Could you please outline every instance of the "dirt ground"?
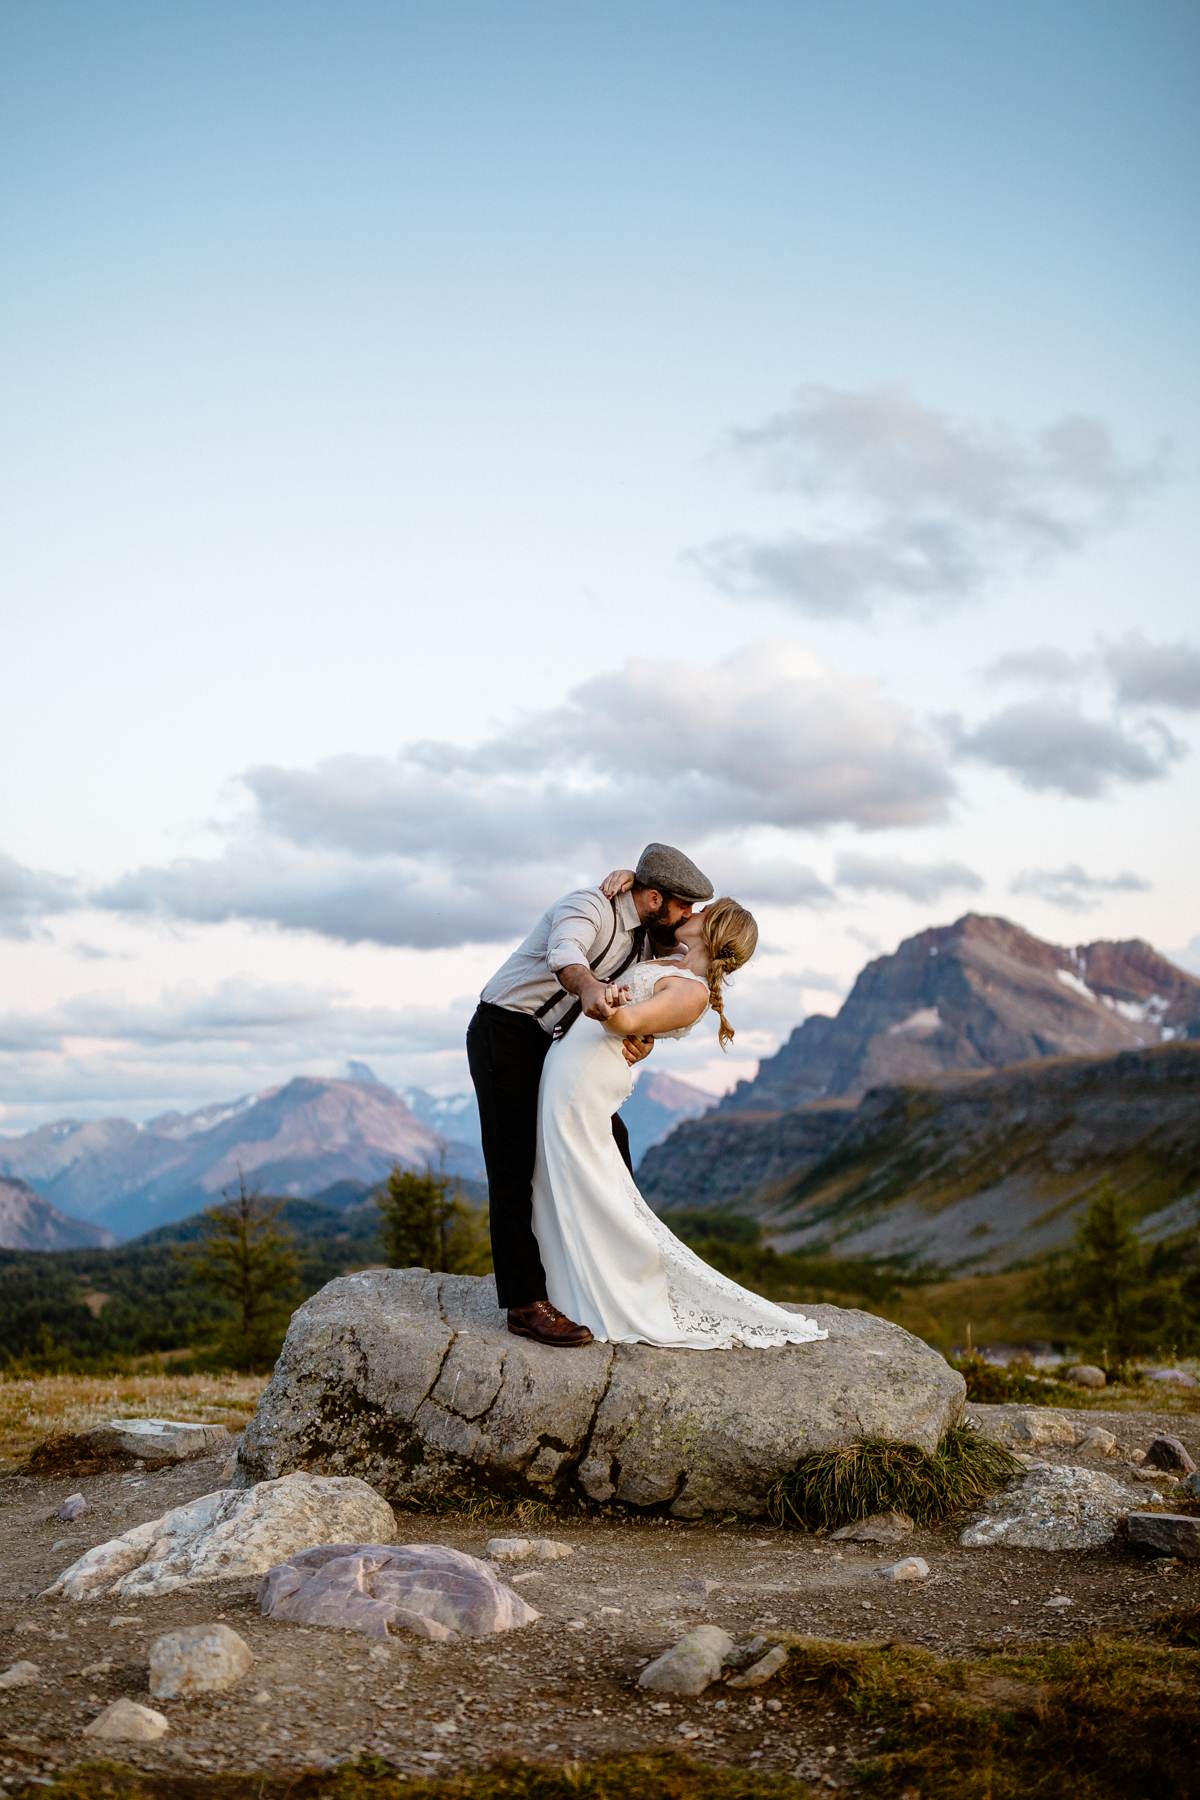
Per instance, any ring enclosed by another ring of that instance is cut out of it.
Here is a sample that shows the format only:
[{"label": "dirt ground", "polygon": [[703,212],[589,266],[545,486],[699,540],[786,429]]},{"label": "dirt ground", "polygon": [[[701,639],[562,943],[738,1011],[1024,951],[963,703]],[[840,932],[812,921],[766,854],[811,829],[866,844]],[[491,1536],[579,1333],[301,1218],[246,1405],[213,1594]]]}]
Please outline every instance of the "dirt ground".
[{"label": "dirt ground", "polygon": [[[513,1754],[558,1761],[664,1748],[683,1749],[706,1762],[784,1771],[835,1789],[872,1744],[866,1728],[780,1713],[770,1689],[734,1691],[718,1683],[697,1699],[664,1701],[641,1694],[635,1684],[640,1667],[697,1622],[720,1624],[741,1644],[758,1632],[786,1631],[854,1641],[896,1638],[953,1655],[987,1647],[1059,1642],[1099,1631],[1139,1634],[1170,1606],[1200,1604],[1200,1566],[1142,1558],[1122,1550],[1080,1555],[958,1547],[959,1521],[916,1532],[896,1551],[848,1545],[773,1527],[571,1515],[529,1526],[507,1518],[401,1514],[398,1541],[443,1543],[479,1555],[490,1535],[554,1535],[575,1547],[569,1559],[514,1569],[509,1578],[542,1614],[538,1623],[495,1639],[431,1645],[403,1638],[383,1646],[358,1635],[268,1622],[258,1615],[255,1581],[231,1581],[133,1603],[45,1601],[39,1591],[84,1550],[221,1483],[222,1456],[159,1472],[0,1479],[0,1668],[19,1658],[38,1664],[36,1683],[0,1693],[0,1788],[91,1759],[101,1747],[81,1735],[83,1726],[119,1694],[152,1703],[170,1719],[170,1734],[154,1745],[102,1747],[146,1770],[280,1769],[331,1765],[371,1752],[412,1773],[449,1773]],[[162,1630],[222,1619],[247,1638],[256,1662],[241,1685],[223,1694],[177,1702],[150,1702],[146,1682],[147,1651]],[[1124,1450],[1143,1449],[1156,1429],[1174,1431],[1200,1461],[1200,1417],[1088,1410],[1069,1416],[1113,1430]],[[925,1583],[883,1584],[872,1571],[909,1551],[926,1557],[933,1574]],[[77,1488],[90,1508],[74,1526],[54,1520],[59,1501]],[[720,1584],[704,1599],[685,1590],[699,1577]],[[1074,1453],[1053,1449],[1046,1460],[1070,1462]]]}]

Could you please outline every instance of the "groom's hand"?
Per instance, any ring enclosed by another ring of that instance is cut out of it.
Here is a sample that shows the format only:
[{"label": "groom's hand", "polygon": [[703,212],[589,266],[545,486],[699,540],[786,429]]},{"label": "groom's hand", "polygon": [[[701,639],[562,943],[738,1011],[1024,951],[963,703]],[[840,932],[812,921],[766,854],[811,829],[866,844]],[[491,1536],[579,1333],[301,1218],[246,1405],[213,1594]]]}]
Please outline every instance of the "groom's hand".
[{"label": "groom's hand", "polygon": [[654,1046],[654,1036],[631,1036],[624,1039],[622,1045],[623,1054],[628,1065],[633,1067],[650,1054]]}]

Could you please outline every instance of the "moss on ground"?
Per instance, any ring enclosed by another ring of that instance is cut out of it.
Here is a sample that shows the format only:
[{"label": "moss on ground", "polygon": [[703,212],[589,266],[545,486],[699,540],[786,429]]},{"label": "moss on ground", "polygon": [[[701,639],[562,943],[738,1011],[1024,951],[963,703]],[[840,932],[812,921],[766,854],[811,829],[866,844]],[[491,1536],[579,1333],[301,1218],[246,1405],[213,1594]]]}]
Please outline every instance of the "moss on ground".
[{"label": "moss on ground", "polygon": [[1015,1652],[993,1652],[969,1659],[946,1659],[905,1644],[855,1645],[797,1640],[780,1679],[783,1691],[806,1707],[831,1703],[882,1731],[878,1751],[855,1768],[854,1791],[875,1800],[896,1800],[907,1791],[928,1800],[1126,1800],[1190,1793],[1200,1761],[1200,1652],[1100,1638]]},{"label": "moss on ground", "polygon": [[702,1765],[672,1754],[612,1758],[600,1762],[551,1765],[507,1762],[470,1774],[431,1779],[402,1776],[384,1762],[371,1757],[327,1773],[191,1775],[183,1771],[144,1773],[108,1763],[89,1763],[50,1783],[20,1790],[16,1800],[402,1800],[592,1800],[724,1800],[810,1800],[812,1789],[789,1776],[751,1773]]},{"label": "moss on ground", "polygon": [[1020,1472],[1022,1465],[1008,1451],[969,1425],[948,1430],[932,1455],[915,1446],[878,1439],[863,1439],[849,1446],[809,1453],[774,1486],[769,1497],[769,1513],[778,1523],[810,1529],[831,1528],[895,1508],[922,1524],[934,1523],[983,1499]]}]

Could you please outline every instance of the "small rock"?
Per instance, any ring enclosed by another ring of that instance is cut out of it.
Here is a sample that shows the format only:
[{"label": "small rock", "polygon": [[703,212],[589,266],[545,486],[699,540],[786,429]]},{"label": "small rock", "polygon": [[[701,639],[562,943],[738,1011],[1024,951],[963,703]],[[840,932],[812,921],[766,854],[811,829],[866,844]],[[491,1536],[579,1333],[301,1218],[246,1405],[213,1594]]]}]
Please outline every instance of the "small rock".
[{"label": "small rock", "polygon": [[1153,1382],[1190,1388],[1194,1388],[1197,1384],[1195,1375],[1177,1366],[1146,1371],[1145,1379]]},{"label": "small rock", "polygon": [[911,1534],[914,1528],[912,1519],[901,1512],[893,1510],[873,1515],[840,1528],[831,1533],[831,1541],[841,1541],[863,1543],[889,1543],[896,1542]]},{"label": "small rock", "polygon": [[910,1556],[874,1571],[877,1577],[891,1581],[919,1581],[928,1579],[930,1572],[927,1562],[919,1556]]},{"label": "small rock", "polygon": [[1010,1448],[1020,1450],[1032,1447],[1065,1447],[1075,1445],[1076,1429],[1072,1421],[1062,1413],[1048,1407],[997,1407],[990,1412],[984,1426],[988,1435]]},{"label": "small rock", "polygon": [[10,1689],[28,1685],[38,1679],[40,1672],[38,1666],[29,1661],[19,1661],[12,1664],[0,1674],[0,1689]]},{"label": "small rock", "polygon": [[168,1721],[160,1712],[122,1696],[110,1704],[84,1729],[84,1735],[107,1740],[147,1742],[159,1739],[168,1731]]},{"label": "small rock", "polygon": [[788,1658],[788,1651],[785,1646],[775,1645],[756,1661],[740,1672],[727,1678],[726,1685],[733,1688],[742,1689],[758,1686],[767,1681],[783,1667]]},{"label": "small rock", "polygon": [[1046,1599],[1043,1603],[1044,1607],[1059,1609],[1068,1607],[1074,1604],[1073,1598],[1064,1594],[1055,1594]]},{"label": "small rock", "polygon": [[1104,1370],[1094,1365],[1080,1364],[1070,1367],[1066,1372],[1066,1380],[1072,1384],[1087,1389],[1104,1389],[1108,1383]]},{"label": "small rock", "polygon": [[253,1704],[260,1706],[270,1705],[272,1699],[272,1695],[267,1689],[259,1689],[252,1697]]},{"label": "small rock", "polygon": [[1180,1474],[1192,1474],[1196,1469],[1196,1464],[1179,1438],[1171,1435],[1159,1434],[1153,1439],[1147,1449],[1144,1466]]},{"label": "small rock", "polygon": [[113,1660],[109,1658],[104,1658],[98,1661],[88,1664],[81,1669],[80,1674],[84,1677],[92,1677],[110,1672],[113,1666]]},{"label": "small rock", "polygon": [[549,1538],[508,1538],[498,1537],[488,1540],[483,1553],[488,1560],[502,1562],[521,1561],[525,1560],[548,1561],[556,1560],[573,1554],[573,1547],[560,1541]]},{"label": "small rock", "polygon": [[236,1684],[254,1661],[249,1646],[241,1636],[223,1623],[187,1627],[163,1634],[154,1641],[149,1651],[149,1684],[151,1693],[158,1699],[175,1699],[200,1693],[220,1691]]},{"label": "small rock", "polygon": [[1200,1518],[1190,1515],[1153,1513],[1130,1513],[1125,1522],[1129,1542],[1134,1546],[1154,1553],[1193,1561],[1200,1560]]},{"label": "small rock", "polygon": [[1189,1474],[1183,1481],[1182,1487],[1189,1498],[1200,1500],[1200,1471]]},{"label": "small rock", "polygon": [[721,1582],[705,1577],[690,1577],[683,1580],[680,1585],[680,1593],[692,1599],[706,1600],[722,1586]]},{"label": "small rock", "polygon": [[705,1625],[695,1628],[640,1672],[638,1686],[653,1692],[694,1696],[702,1692],[719,1674],[723,1664],[734,1651],[733,1639],[717,1626]]},{"label": "small rock", "polygon": [[56,1512],[56,1518],[65,1522],[70,1522],[83,1514],[88,1508],[87,1499],[80,1493],[75,1493],[63,1500]]},{"label": "small rock", "polygon": [[1078,1455],[1103,1458],[1115,1456],[1118,1452],[1117,1439],[1113,1433],[1100,1426],[1092,1426],[1085,1431],[1077,1446]]},{"label": "small rock", "polygon": [[131,1625],[137,1625],[141,1623],[140,1615],[122,1615],[118,1614],[109,1618],[109,1628],[114,1629]]}]

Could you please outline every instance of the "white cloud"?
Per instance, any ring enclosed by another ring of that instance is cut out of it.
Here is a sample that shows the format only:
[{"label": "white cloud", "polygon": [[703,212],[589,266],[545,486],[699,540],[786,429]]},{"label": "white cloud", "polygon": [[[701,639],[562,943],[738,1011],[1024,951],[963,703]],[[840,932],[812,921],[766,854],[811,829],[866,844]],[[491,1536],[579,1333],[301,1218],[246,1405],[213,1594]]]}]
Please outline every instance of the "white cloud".
[{"label": "white cloud", "polygon": [[834,879],[839,886],[861,891],[896,894],[921,903],[932,903],[948,892],[959,891],[978,892],[984,885],[979,875],[963,864],[951,861],[929,864],[919,864],[892,857],[877,857],[855,852],[843,852],[837,860]]},{"label": "white cloud", "polygon": [[955,420],[925,405],[901,384],[854,392],[813,384],[800,389],[793,404],[756,425],[729,433],[730,448],[764,468],[769,482],[801,508],[801,520],[770,536],[727,535],[687,553],[720,590],[735,596],[781,598],[813,616],[867,617],[882,603],[898,597],[948,604],[974,596],[999,574],[1030,569],[1084,548],[1098,532],[1122,519],[1132,502],[1164,478],[1166,445],[1142,463],[1121,458],[1101,420],[1069,414],[1028,437],[980,420]]},{"label": "white cloud", "polygon": [[1146,720],[1131,726],[1090,718],[1072,704],[1048,697],[1010,706],[971,728],[954,716],[943,721],[959,755],[1003,769],[1030,791],[1052,791],[1077,798],[1096,798],[1108,793],[1117,782],[1140,783],[1162,779],[1187,749],[1160,721]]},{"label": "white cloud", "polygon": [[80,903],[76,883],[50,872],[26,867],[4,852],[0,852],[0,936],[18,940],[29,940],[44,934],[43,921],[48,917],[76,908]]},{"label": "white cloud", "polygon": [[1185,642],[1153,644],[1139,633],[1129,633],[1120,641],[1107,647],[1104,653],[1104,663],[1115,688],[1118,700],[1124,704],[1157,705],[1184,711],[1200,711],[1200,650]]},{"label": "white cloud", "polygon": [[[863,830],[919,825],[944,818],[954,789],[939,741],[874,683],[833,674],[790,644],[764,644],[710,666],[637,661],[581,684],[560,707],[525,714],[475,748],[422,740],[389,757],[339,756],[306,769],[256,766],[243,774],[250,813],[232,830],[221,855],[132,870],[90,897],[97,907],[209,922],[239,918],[314,931],[337,940],[432,947],[509,939],[561,888],[564,867],[590,880],[652,839],[679,843],[698,858],[721,890],[729,837],[761,825],[790,831],[848,824]],[[760,872],[757,893],[793,904],[815,904],[827,897],[823,882],[807,867],[771,863]]]},{"label": "white cloud", "polygon": [[1076,862],[1054,869],[1028,869],[1021,871],[1011,884],[1011,893],[1025,895],[1032,895],[1064,910],[1079,912],[1093,910],[1106,895],[1124,892],[1149,892],[1152,886],[1150,882],[1130,871],[1123,871],[1113,876],[1092,875]]}]

